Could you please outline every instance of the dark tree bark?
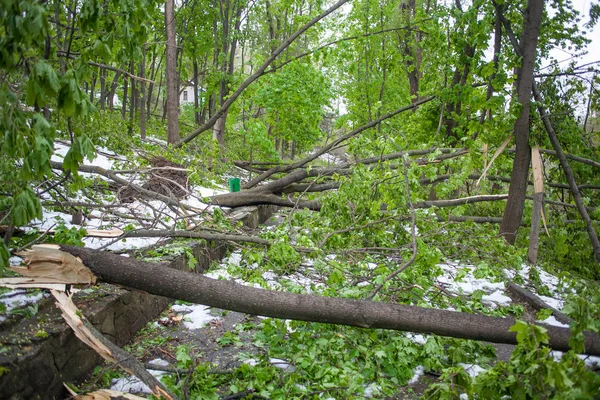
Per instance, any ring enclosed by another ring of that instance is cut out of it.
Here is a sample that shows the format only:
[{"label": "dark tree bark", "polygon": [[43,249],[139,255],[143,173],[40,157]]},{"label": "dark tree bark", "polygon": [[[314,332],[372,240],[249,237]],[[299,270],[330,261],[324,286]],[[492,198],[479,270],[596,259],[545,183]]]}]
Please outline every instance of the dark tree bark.
[{"label": "dark tree bark", "polygon": [[106,92],[106,72],[103,68],[99,67],[100,83],[100,96],[99,100],[100,110],[104,110],[106,102],[107,93]]},{"label": "dark tree bark", "polygon": [[405,56],[405,63],[409,85],[410,94],[413,102],[417,102],[419,90],[419,83],[422,57],[420,45],[421,39],[421,32],[417,30],[413,33],[410,29],[412,20],[414,20],[416,13],[416,0],[409,0],[400,4],[401,17],[406,25],[409,29],[404,33],[399,33],[400,45]]},{"label": "dark tree bark", "polygon": [[124,81],[123,92],[122,106],[121,111],[122,119],[126,121],[126,114],[128,98],[128,80],[126,76],[123,76]]},{"label": "dark tree bark", "polygon": [[[140,81],[140,95],[138,107],[139,111],[140,119],[140,133],[141,139],[146,139],[146,106],[146,84],[144,81]],[[145,78],[146,51],[146,47],[144,45],[142,54],[142,58],[139,63],[139,73],[140,77]]]},{"label": "dark tree bark", "polygon": [[[128,132],[130,136],[132,135],[136,109],[137,105],[137,88],[135,80],[131,78],[131,91],[130,100]],[[134,61],[131,61],[130,66],[130,70],[131,74],[135,74],[134,65]]]},{"label": "dark tree bark", "polygon": [[196,125],[200,126],[200,121],[199,98],[199,72],[197,59],[194,56],[193,63],[193,76],[194,98],[194,117]]},{"label": "dark tree bark", "polygon": [[[159,264],[148,263],[101,251],[72,246],[61,245],[60,249],[80,258],[87,267],[102,281],[120,285],[154,294],[219,308],[268,317],[344,325],[375,329],[386,329],[424,333],[498,343],[517,344],[516,334],[508,329],[516,322],[511,318],[502,318],[397,304],[271,291],[240,285],[232,281],[216,280],[197,274],[172,269]],[[543,325],[548,331],[550,348],[567,352],[571,334],[567,328]],[[598,335],[586,333],[585,350],[587,354],[600,355],[600,339]]]},{"label": "dark tree bark", "polygon": [[179,114],[178,107],[178,93],[177,70],[176,66],[177,58],[177,52],[175,28],[174,0],[167,0],[165,7],[166,52],[166,77],[167,93],[166,106],[168,125],[168,143],[171,144],[177,143],[180,139],[178,121]]},{"label": "dark tree bark", "polygon": [[529,0],[525,14],[523,30],[520,42],[520,48],[522,56],[522,63],[518,73],[517,84],[518,101],[521,105],[521,110],[518,118],[515,123],[513,133],[515,137],[516,147],[508,199],[499,233],[511,244],[515,242],[517,230],[520,225],[523,213],[526,191],[528,184],[528,174],[531,157],[531,150],[529,144],[529,127],[530,101],[533,82],[533,73],[535,65],[537,45],[544,6],[543,0]]}]

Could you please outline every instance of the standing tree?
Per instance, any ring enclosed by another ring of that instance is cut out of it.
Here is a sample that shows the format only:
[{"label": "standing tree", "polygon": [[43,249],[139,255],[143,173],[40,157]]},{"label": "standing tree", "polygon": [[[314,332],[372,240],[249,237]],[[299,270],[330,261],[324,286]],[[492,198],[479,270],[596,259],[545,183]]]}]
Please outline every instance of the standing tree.
[{"label": "standing tree", "polygon": [[531,157],[531,150],[529,145],[530,117],[530,101],[533,83],[533,75],[536,57],[536,51],[544,6],[543,0],[529,0],[524,18],[523,29],[520,42],[522,58],[521,66],[518,71],[517,86],[518,102],[521,108],[519,115],[515,123],[513,131],[516,143],[516,149],[507,203],[500,228],[500,232],[510,244],[514,244],[517,230],[521,222],[528,183],[528,174]]},{"label": "standing tree", "polygon": [[167,99],[166,103],[167,107],[168,131],[168,143],[171,144],[178,142],[180,139],[178,121],[179,114],[178,109],[178,84],[176,64],[177,60],[177,50],[175,28],[175,23],[174,0],[167,0],[165,7],[165,20],[166,42],[166,69]]}]

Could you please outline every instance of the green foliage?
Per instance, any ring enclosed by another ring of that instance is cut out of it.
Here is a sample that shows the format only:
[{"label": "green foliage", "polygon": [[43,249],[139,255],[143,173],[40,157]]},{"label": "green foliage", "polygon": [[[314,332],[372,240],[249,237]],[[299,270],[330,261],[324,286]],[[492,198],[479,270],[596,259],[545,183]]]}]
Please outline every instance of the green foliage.
[{"label": "green foliage", "polygon": [[25,318],[33,318],[38,313],[39,309],[39,304],[35,303],[37,304],[32,304],[22,308],[17,308],[10,311],[10,314],[19,315],[23,316]]},{"label": "green foliage", "polygon": [[[270,127],[269,132],[272,137],[282,141],[295,141],[298,153],[304,152],[311,148],[321,138],[323,133],[319,128],[319,124],[322,119],[324,107],[329,104],[331,97],[329,84],[324,75],[311,64],[294,63],[279,71],[265,77],[254,98],[256,105],[265,109],[265,125]],[[258,140],[264,134],[260,132],[260,126],[250,130],[255,136],[258,132]]]},{"label": "green foliage", "polygon": [[600,378],[591,371],[587,370],[582,360],[576,354],[578,350],[574,349],[563,355],[560,361],[555,361],[550,353],[550,349],[544,345],[548,342],[548,336],[544,328],[519,321],[510,329],[517,334],[518,345],[512,354],[509,362],[500,361],[492,368],[480,374],[474,379],[467,375],[462,367],[456,367],[445,371],[441,378],[441,382],[431,385],[425,395],[433,399],[445,399],[456,398],[463,393],[467,394],[470,398],[481,399],[509,397],[515,399],[548,398],[589,398],[594,396],[600,382]]},{"label": "green foliage", "polygon": [[77,228],[75,227],[67,228],[61,220],[56,228],[51,242],[59,244],[68,244],[78,246],[84,246],[83,238],[87,235],[87,231],[83,228]]}]

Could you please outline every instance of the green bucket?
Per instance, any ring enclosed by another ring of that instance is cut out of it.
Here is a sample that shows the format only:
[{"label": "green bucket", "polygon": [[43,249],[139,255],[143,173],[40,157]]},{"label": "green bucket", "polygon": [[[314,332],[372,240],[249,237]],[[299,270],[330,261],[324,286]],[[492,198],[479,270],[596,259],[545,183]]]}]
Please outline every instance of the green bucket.
[{"label": "green bucket", "polygon": [[232,178],[230,179],[229,180],[229,184],[230,192],[239,192],[240,190],[240,178]]}]

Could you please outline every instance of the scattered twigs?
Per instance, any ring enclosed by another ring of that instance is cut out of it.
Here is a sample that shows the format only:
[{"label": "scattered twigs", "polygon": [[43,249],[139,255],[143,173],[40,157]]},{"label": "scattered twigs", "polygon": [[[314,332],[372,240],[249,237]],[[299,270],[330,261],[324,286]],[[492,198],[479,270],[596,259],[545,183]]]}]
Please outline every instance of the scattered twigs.
[{"label": "scattered twigs", "polygon": [[319,244],[318,248],[323,248],[323,247],[331,236],[352,231],[360,230],[370,226],[379,224],[387,221],[396,218],[395,216],[389,216],[378,220],[369,222],[360,226],[355,226],[353,225],[347,228],[334,231],[329,233],[323,238]]},{"label": "scattered twigs", "polygon": [[[79,165],[79,172],[93,173],[101,175],[106,177],[123,186],[130,187],[137,192],[145,196],[159,200],[160,200],[167,204],[182,208],[182,209],[195,211],[196,210],[192,207],[183,203],[172,197],[168,196],[149,190],[145,189],[118,176],[116,172],[95,166]],[[63,170],[64,168],[62,163],[54,161],[50,161],[52,168]]]},{"label": "scattered twigs", "polygon": [[411,212],[411,225],[412,247],[412,255],[410,259],[399,268],[395,271],[387,276],[381,284],[379,284],[367,298],[368,300],[372,300],[375,296],[383,287],[386,282],[394,278],[413,264],[417,256],[418,252],[416,238],[416,221],[415,208],[412,202],[410,188],[410,184],[408,178],[408,172],[407,167],[405,162],[404,165],[404,169],[405,187],[407,198],[407,202]]},{"label": "scattered twigs", "polygon": [[484,195],[472,196],[461,198],[445,200],[430,200],[418,202],[414,204],[415,209],[416,208],[445,207],[449,207],[474,203],[481,202],[495,201],[500,200],[504,200],[508,198],[508,194],[500,194],[496,195]]},{"label": "scattered twigs", "polygon": [[126,237],[172,237],[191,238],[195,238],[214,241],[215,240],[225,240],[235,242],[240,242],[253,243],[263,245],[270,245],[271,242],[265,239],[252,236],[242,235],[236,235],[221,233],[213,233],[197,231],[185,231],[177,230],[179,231],[165,230],[137,230],[135,231],[126,232],[121,238]]}]

